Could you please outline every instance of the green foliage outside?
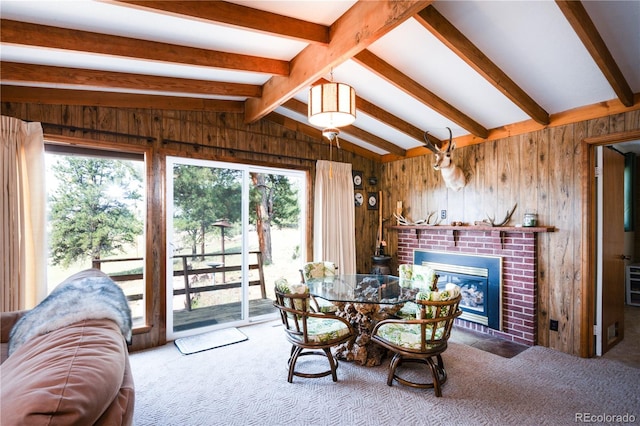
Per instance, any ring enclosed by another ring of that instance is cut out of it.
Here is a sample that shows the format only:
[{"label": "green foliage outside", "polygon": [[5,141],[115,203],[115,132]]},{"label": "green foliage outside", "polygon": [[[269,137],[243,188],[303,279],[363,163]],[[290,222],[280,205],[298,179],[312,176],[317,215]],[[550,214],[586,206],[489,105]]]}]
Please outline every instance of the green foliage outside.
[{"label": "green foliage outside", "polygon": [[[174,228],[184,233],[185,239],[183,243],[191,247],[192,253],[196,255],[198,243],[201,245],[201,253],[205,253],[204,244],[208,233],[214,229],[213,224],[220,219],[226,219],[232,223],[241,221],[241,172],[234,170],[184,165],[174,165]],[[229,229],[227,236],[233,236],[233,230]]]},{"label": "green foliage outside", "polygon": [[[187,165],[174,165],[174,228],[182,233],[184,239],[182,243],[191,248],[191,253],[195,255],[199,245],[201,254],[205,252],[205,242],[211,233],[221,232],[213,223],[225,219],[234,226],[225,229],[225,237],[232,237],[238,232],[242,209],[241,200],[242,188],[241,184],[242,172],[235,170]],[[300,212],[297,189],[293,187],[286,176],[267,174],[255,174],[257,184],[250,187],[250,211],[249,222],[269,234],[271,224],[281,227],[285,227],[297,225]],[[270,238],[260,239],[261,245],[260,249],[264,254],[268,264],[271,251]]]},{"label": "green foliage outside", "polygon": [[[58,185],[50,197],[50,257],[53,264],[67,267],[74,262],[85,259],[102,259],[113,254],[124,253],[127,245],[135,243],[137,237],[143,233],[143,224],[134,210],[142,198],[142,163],[131,161],[83,157],[62,156],[52,169]],[[205,253],[205,243],[212,233],[220,233],[219,228],[212,225],[218,220],[225,219],[235,226],[225,229],[225,237],[232,237],[238,232],[241,219],[241,181],[242,171],[186,165],[175,165],[174,170],[174,227],[184,235],[183,244],[187,245],[195,256],[199,244],[201,253]],[[259,185],[252,185],[250,189],[250,223],[268,235],[266,239],[261,239],[260,249],[269,261],[271,251],[270,229],[272,225],[279,227],[295,227],[299,221],[298,189],[286,176],[269,174],[257,174]]]},{"label": "green foliage outside", "polygon": [[[300,210],[298,203],[298,189],[292,186],[287,176],[269,174],[264,176],[265,189],[253,187],[251,189],[252,194],[262,191],[266,191],[269,206],[268,210],[270,223],[279,227],[289,227],[297,225],[299,220]],[[251,196],[252,203],[260,201],[259,196]],[[256,218],[252,215],[250,218],[250,223],[255,224]],[[251,211],[255,211],[255,207],[251,205]]]},{"label": "green foliage outside", "polygon": [[53,264],[67,267],[75,261],[85,259],[100,259],[116,253],[124,253],[127,245],[135,243],[136,238],[142,234],[143,224],[137,217],[135,210],[138,203],[142,198],[142,165],[131,161],[63,156],[53,168],[54,175],[58,184],[57,188],[50,197],[50,257]]}]

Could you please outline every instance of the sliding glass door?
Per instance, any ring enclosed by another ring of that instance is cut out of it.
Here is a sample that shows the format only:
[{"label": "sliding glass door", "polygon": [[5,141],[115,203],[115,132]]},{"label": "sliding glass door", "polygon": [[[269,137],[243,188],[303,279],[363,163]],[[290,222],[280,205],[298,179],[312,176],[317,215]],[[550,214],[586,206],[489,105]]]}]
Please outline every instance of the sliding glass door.
[{"label": "sliding glass door", "polygon": [[167,161],[167,339],[172,339],[209,330],[238,325],[275,316],[273,305],[273,281],[281,276],[297,280],[300,259],[304,258],[304,225],[303,216],[305,177],[304,173],[226,163],[170,157]]}]

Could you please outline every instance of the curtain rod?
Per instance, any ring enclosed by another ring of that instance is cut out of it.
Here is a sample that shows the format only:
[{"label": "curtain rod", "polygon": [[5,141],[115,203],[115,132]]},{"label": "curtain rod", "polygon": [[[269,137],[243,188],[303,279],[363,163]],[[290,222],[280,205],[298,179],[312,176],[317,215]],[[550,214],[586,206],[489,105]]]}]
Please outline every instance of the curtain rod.
[{"label": "curtain rod", "polygon": [[[149,136],[137,135],[111,131],[96,129],[88,129],[75,126],[41,122],[41,125],[69,130],[73,132],[77,131],[81,131],[85,133],[96,133],[114,136],[127,137],[146,140],[148,142],[152,142],[157,138]],[[162,143],[166,144],[170,143],[190,146],[197,150],[201,148],[206,148],[223,150],[228,151],[233,154],[235,152],[254,154],[257,152],[253,151],[234,148],[229,148],[213,146],[190,142],[181,141],[169,139],[162,139]],[[286,155],[268,153],[263,151],[260,155],[264,155],[281,159],[287,159],[303,161],[315,163],[316,160]]]},{"label": "curtain rod", "polygon": [[181,141],[168,139],[162,139],[162,144],[170,144],[168,143],[190,146],[197,150],[201,148],[217,149],[219,150],[228,151],[232,154],[235,152],[243,153],[256,154],[279,158],[280,159],[288,159],[297,160],[315,163],[316,160],[279,154],[274,154],[266,152],[262,152],[258,153],[254,151],[234,148],[230,148],[200,144],[198,143]]},{"label": "curtain rod", "polygon": [[84,133],[95,133],[109,135],[114,136],[127,137],[146,140],[148,142],[152,142],[157,138],[149,136],[137,135],[111,131],[96,129],[91,129],[83,128],[75,126],[50,123],[40,122],[44,126],[65,129],[69,130],[73,132],[80,131]]}]

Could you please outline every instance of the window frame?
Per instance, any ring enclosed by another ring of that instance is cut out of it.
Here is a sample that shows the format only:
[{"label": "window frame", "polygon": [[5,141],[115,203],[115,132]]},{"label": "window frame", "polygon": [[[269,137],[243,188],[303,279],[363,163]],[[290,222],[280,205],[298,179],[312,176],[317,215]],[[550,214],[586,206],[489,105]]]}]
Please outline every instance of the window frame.
[{"label": "window frame", "polygon": [[149,332],[152,328],[153,306],[153,271],[152,244],[153,186],[149,183],[149,178],[152,174],[153,162],[153,151],[151,146],[140,146],[108,141],[101,141],[97,143],[93,140],[56,135],[44,134],[45,153],[50,152],[60,154],[66,154],[80,153],[100,156],[103,152],[105,157],[144,161],[144,180],[143,184],[145,193],[144,238],[145,243],[143,264],[144,302],[144,323],[134,326],[133,334],[140,334]]}]

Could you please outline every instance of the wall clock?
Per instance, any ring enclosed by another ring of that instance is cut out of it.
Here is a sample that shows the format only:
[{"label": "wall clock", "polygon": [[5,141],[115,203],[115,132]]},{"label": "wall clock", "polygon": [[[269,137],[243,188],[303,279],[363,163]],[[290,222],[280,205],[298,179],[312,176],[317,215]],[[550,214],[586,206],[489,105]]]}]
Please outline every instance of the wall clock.
[{"label": "wall clock", "polygon": [[363,187],[363,181],[362,172],[360,171],[352,171],[354,187],[356,189],[362,189]]},{"label": "wall clock", "polygon": [[364,198],[362,193],[358,192],[356,192],[355,195],[355,206],[361,206],[364,202]]},{"label": "wall clock", "polygon": [[368,209],[371,210],[377,210],[378,206],[378,193],[374,192],[370,192],[369,191],[367,200],[368,204]]}]

